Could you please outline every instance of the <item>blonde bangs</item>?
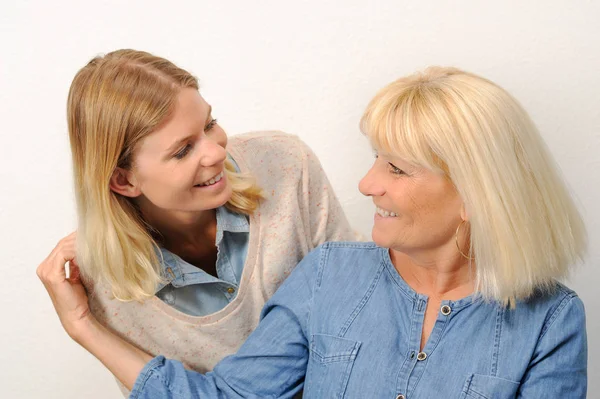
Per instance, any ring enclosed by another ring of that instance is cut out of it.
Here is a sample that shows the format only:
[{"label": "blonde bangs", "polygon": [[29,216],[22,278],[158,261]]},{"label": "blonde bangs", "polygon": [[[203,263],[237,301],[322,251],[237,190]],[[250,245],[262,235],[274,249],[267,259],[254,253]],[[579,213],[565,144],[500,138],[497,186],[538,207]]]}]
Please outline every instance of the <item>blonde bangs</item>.
[{"label": "blonde bangs", "polygon": [[397,81],[380,91],[369,104],[360,122],[360,129],[369,139],[372,146],[378,152],[400,158],[411,164],[441,173],[447,173],[447,167],[438,155],[431,138],[438,134],[432,133],[433,129],[440,130],[440,124],[436,121],[437,117],[432,108],[427,106],[427,101],[422,90],[417,86],[409,85],[404,82]]}]

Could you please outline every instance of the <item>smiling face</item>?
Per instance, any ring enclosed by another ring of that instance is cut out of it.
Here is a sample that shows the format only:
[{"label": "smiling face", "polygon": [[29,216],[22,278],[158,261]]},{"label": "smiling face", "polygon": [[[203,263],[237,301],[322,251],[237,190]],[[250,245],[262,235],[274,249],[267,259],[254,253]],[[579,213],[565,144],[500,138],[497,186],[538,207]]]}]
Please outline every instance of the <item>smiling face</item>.
[{"label": "smiling face", "polygon": [[376,207],[372,237],[377,245],[399,251],[409,255],[416,255],[449,247],[452,253],[456,252],[454,238],[455,231],[461,221],[463,205],[461,199],[451,182],[444,176],[424,168],[414,166],[400,159],[380,154],[367,174],[360,182],[359,189],[365,196],[371,196]]},{"label": "smiling face", "polygon": [[185,88],[178,95],[173,113],[158,129],[144,138],[134,151],[132,170],[125,172],[130,190],[124,194],[136,198],[144,212],[161,213],[182,213],[197,212],[214,209],[226,203],[231,197],[232,189],[223,168],[226,157],[227,135],[211,116],[211,108],[195,89]]}]

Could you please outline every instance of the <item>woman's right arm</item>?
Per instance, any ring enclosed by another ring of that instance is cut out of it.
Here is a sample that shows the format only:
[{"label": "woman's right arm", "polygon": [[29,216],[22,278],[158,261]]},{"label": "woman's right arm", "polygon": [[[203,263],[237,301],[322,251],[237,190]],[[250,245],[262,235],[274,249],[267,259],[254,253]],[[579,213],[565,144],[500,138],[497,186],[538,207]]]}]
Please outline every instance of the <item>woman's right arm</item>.
[{"label": "woman's right arm", "polygon": [[[91,313],[88,304],[88,298],[80,278],[79,269],[75,261],[75,250],[76,232],[62,239],[51,253],[40,265],[37,270],[37,274],[44,285],[52,301],[61,322],[68,335],[100,360],[127,388],[131,389],[138,375],[145,365],[152,357],[114,334],[99,323]],[[65,267],[68,261],[70,265],[70,275],[67,279]]]},{"label": "woman's right arm", "polygon": [[38,274],[49,293],[64,328],[71,337],[96,357],[131,391],[131,398],[230,397],[291,397],[301,390],[308,359],[308,321],[320,257],[320,250],[314,251],[303,260],[266,305],[262,312],[260,324],[244,344],[237,354],[226,358],[217,365],[214,371],[204,375],[185,369],[180,362],[159,357],[154,358],[123,340],[101,325],[90,313],[86,295],[75,265],[71,278],[66,278],[65,263],[73,261],[75,254],[75,240],[73,235],[63,240],[38,269]]}]

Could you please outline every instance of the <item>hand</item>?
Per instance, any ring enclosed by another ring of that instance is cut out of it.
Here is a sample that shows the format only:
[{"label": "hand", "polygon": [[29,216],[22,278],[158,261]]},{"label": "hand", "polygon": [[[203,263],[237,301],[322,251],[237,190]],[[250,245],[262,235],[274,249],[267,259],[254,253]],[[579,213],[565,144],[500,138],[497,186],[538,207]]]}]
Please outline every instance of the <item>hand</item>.
[{"label": "hand", "polygon": [[[75,259],[76,251],[76,232],[74,232],[61,240],[47,258],[37,267],[37,274],[47,290],[62,324],[68,334],[77,341],[80,334],[93,317],[90,311],[86,292],[80,278],[80,271]],[[67,279],[65,268],[67,261],[70,265],[70,275]]]}]

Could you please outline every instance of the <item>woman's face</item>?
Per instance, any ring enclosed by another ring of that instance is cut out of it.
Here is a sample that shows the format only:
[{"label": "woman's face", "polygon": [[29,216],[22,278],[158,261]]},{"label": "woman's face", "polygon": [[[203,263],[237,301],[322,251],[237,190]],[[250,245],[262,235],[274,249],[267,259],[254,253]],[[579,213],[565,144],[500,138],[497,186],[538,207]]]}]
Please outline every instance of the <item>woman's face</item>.
[{"label": "woman's face", "polygon": [[460,197],[451,182],[443,176],[430,170],[412,165],[400,159],[380,154],[367,174],[359,183],[359,189],[364,195],[371,196],[376,207],[372,237],[375,243],[382,247],[390,248],[411,255],[424,254],[451,245],[455,248],[454,235],[457,227],[461,221],[463,205]]},{"label": "woman's face", "polygon": [[193,212],[214,209],[226,203],[231,198],[232,188],[224,172],[224,162],[226,158],[227,135],[212,116],[211,108],[195,89],[187,88],[180,91],[173,114],[154,132],[143,139],[134,152],[132,169],[129,174],[129,179],[137,188],[144,206],[152,206],[168,212]]}]

